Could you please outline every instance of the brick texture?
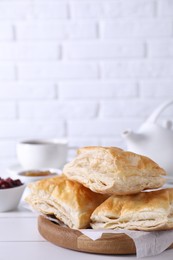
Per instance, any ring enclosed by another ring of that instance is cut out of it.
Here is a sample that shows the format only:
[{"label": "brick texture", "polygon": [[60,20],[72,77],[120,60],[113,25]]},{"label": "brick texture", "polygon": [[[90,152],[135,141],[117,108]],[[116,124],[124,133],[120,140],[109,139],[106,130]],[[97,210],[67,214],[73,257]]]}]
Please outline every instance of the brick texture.
[{"label": "brick texture", "polygon": [[41,80],[64,79],[78,79],[97,78],[98,76],[98,68],[97,64],[80,62],[67,62],[69,63],[61,62],[36,62],[34,63],[19,63],[18,66],[18,75],[19,79],[24,80]]},{"label": "brick texture", "polygon": [[93,1],[89,0],[84,2],[79,2],[81,1],[72,2],[71,7],[72,18],[87,19],[92,18],[105,19],[121,17],[121,16],[124,17],[129,16],[136,17],[140,16],[149,17],[154,15],[154,1],[141,0],[139,1],[134,0],[128,1],[124,0],[118,1],[108,1],[110,0],[104,1]]},{"label": "brick texture", "polygon": [[65,39],[71,40],[78,39],[76,40],[88,39],[92,39],[96,38],[97,30],[96,24],[93,20],[93,22],[88,21],[84,22],[71,21],[62,21],[60,20],[56,22],[48,21],[47,22],[43,21],[28,22],[22,23],[16,22],[15,30],[16,34],[16,38],[19,40],[28,41],[26,40],[36,41],[41,40],[45,41],[54,40],[67,40]]},{"label": "brick texture", "polygon": [[[74,157],[77,147],[88,145],[102,145],[126,147],[121,135],[123,131],[129,128],[136,130],[158,105],[168,99],[173,99],[173,0],[86,0],[82,1],[76,0],[39,0],[35,1],[27,0],[15,0],[11,1],[0,1],[0,169],[9,164],[16,162],[15,144],[20,138],[46,138],[67,137],[69,141],[69,158]],[[169,107],[162,115],[160,121],[173,118],[173,107]]]},{"label": "brick texture", "polygon": [[56,96],[56,85],[54,82],[36,81],[27,82],[25,81],[1,81],[0,86],[0,100],[29,100],[27,99],[35,100],[46,99],[46,100],[50,99],[54,99]]},{"label": "brick texture", "polygon": [[3,61],[3,60],[14,61],[33,61],[44,60],[42,61],[49,60],[55,60],[60,59],[61,55],[61,50],[59,45],[55,43],[28,43],[15,43],[9,42],[11,43],[0,43],[0,60]]},{"label": "brick texture", "polygon": [[120,80],[116,81],[110,80],[89,80],[87,81],[82,81],[64,82],[60,82],[58,85],[59,93],[59,97],[63,99],[79,99],[83,98],[84,99],[88,98],[97,99],[102,98],[106,99],[115,98],[123,98],[136,97],[138,94],[137,84],[135,81],[131,80]]},{"label": "brick texture", "polygon": [[133,38],[132,37],[136,38],[145,37],[167,37],[172,35],[172,22],[171,18],[165,19],[151,19],[147,19],[141,18],[137,20],[133,18],[120,18],[115,22],[109,21],[105,21],[101,23],[101,26],[100,31],[101,37],[110,39],[114,38],[125,37]]},{"label": "brick texture", "polygon": [[107,42],[109,41],[104,42],[96,41],[98,42],[82,43],[69,43],[64,45],[64,56],[69,59],[72,60],[79,59],[86,59],[84,60],[93,59],[105,59],[126,58],[130,58],[137,57],[141,58],[144,57],[144,44],[143,42],[135,41],[131,41],[127,42],[123,41],[117,41]]},{"label": "brick texture", "polygon": [[54,120],[58,119],[77,118],[92,118],[96,116],[97,110],[97,103],[93,101],[72,101],[68,102],[46,101],[37,101],[33,102],[23,102],[19,103],[19,109],[20,117],[26,119],[41,119]]}]

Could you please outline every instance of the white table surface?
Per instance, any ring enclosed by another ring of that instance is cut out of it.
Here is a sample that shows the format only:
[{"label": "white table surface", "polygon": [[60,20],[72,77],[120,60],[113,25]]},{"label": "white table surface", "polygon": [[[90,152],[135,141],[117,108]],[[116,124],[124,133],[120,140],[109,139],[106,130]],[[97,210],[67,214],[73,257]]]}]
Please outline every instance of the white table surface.
[{"label": "white table surface", "polygon": [[[58,260],[62,259],[71,260],[107,260],[114,259],[119,260],[132,259],[137,259],[136,256],[124,256],[100,255],[83,253],[61,248],[49,242],[42,238],[38,231],[37,226],[37,216],[30,211],[26,209],[20,204],[18,209],[12,212],[0,213],[0,260],[39,260],[37,259],[46,260]],[[167,250],[158,256],[145,258],[143,259],[154,260],[162,260],[164,259],[169,260],[173,260],[173,249]]]}]

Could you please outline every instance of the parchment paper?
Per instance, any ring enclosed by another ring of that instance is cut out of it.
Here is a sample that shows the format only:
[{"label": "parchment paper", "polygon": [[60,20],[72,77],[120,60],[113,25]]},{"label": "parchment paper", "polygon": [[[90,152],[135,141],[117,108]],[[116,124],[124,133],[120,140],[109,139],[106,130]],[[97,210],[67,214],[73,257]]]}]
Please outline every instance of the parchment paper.
[{"label": "parchment paper", "polygon": [[[173,230],[165,231],[159,231],[147,232],[141,231],[121,230],[112,230],[104,229],[100,230],[86,229],[78,229],[79,231],[85,235],[93,240],[97,240],[97,239],[101,238],[102,234],[105,233],[117,233],[126,234],[133,239],[134,242],[136,247],[136,254],[137,258],[140,258],[149,256],[153,256],[157,255],[161,253],[169,247],[173,242]],[[54,222],[62,226],[66,226],[64,224],[56,219],[49,217],[44,215],[45,217]]]},{"label": "parchment paper", "polygon": [[122,233],[126,234],[133,239],[134,242],[136,247],[136,252],[137,258],[141,258],[144,257],[157,255],[159,254],[168,248],[173,242],[173,230],[167,231],[147,232],[140,231],[120,230],[100,230],[84,229],[80,229],[80,233],[81,232],[93,240],[95,240],[101,237],[103,233]]}]

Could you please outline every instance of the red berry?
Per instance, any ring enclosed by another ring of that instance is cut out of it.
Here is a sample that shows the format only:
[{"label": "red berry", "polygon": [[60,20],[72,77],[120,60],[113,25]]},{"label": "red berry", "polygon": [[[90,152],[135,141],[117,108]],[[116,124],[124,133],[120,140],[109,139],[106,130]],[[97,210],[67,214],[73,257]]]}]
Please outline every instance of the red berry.
[{"label": "red berry", "polygon": [[9,178],[4,179],[0,177],[0,189],[5,189],[10,188],[17,187],[22,185],[22,182],[18,179],[14,180],[9,177]]}]

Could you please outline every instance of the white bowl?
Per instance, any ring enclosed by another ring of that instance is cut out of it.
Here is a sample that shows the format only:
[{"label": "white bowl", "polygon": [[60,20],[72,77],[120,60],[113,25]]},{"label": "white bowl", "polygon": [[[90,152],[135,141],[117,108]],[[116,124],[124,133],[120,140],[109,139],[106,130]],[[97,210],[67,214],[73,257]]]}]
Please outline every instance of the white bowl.
[{"label": "white bowl", "polygon": [[[18,172],[15,176],[15,178],[19,178],[22,182],[28,184],[28,183],[36,181],[47,178],[54,177],[60,174],[61,172],[61,170],[55,169],[41,169],[37,170],[29,170]],[[36,176],[38,175],[32,176],[27,176],[26,173],[33,173],[35,172],[41,172],[39,173],[44,172],[50,172],[50,174],[49,175],[45,175],[44,177],[44,175]]]},{"label": "white bowl", "polygon": [[23,184],[21,185],[16,187],[4,189],[0,189],[0,212],[4,212],[14,210],[18,205],[21,199],[21,198],[26,186],[27,185]]},{"label": "white bowl", "polygon": [[61,168],[66,163],[68,147],[68,144],[66,139],[52,139],[44,140],[34,139],[32,140],[28,140],[22,141],[17,144],[17,155],[19,162],[25,170],[26,169],[31,169],[50,168]]}]

